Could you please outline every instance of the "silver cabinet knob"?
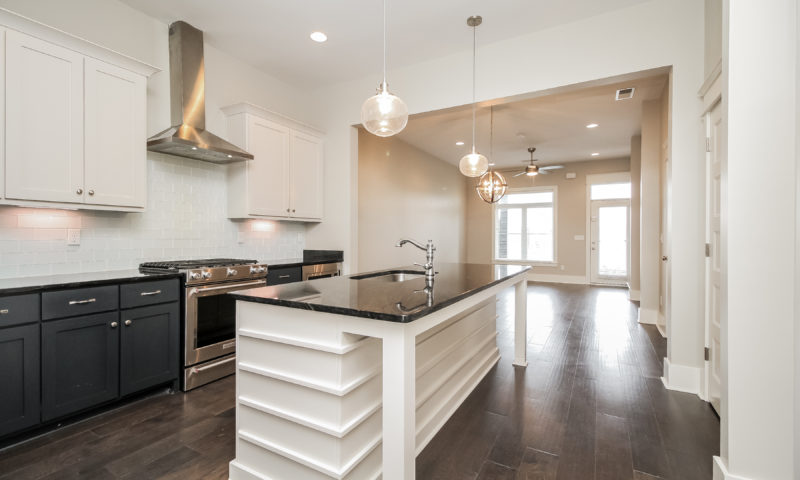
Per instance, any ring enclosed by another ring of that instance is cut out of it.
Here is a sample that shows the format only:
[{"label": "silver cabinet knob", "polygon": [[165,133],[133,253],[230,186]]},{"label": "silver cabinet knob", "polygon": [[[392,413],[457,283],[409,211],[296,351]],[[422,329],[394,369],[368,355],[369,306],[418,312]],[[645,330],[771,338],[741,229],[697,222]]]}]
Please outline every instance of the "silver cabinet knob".
[{"label": "silver cabinet knob", "polygon": [[288,214],[290,211],[290,209],[288,208],[286,210]]},{"label": "silver cabinet knob", "polygon": [[93,196],[95,192],[93,192],[95,191],[90,189],[88,192],[89,195],[92,196]]},{"label": "silver cabinet knob", "polygon": [[115,322],[111,322],[110,326],[113,330],[113,328],[117,328],[118,324],[118,322],[114,321]]},{"label": "silver cabinet knob", "polygon": [[128,320],[125,320],[124,323],[125,326],[129,326],[133,323],[132,322],[129,318]]},{"label": "silver cabinet knob", "polygon": [[80,195],[83,194],[83,190],[82,188],[78,188],[76,191],[76,194]]},{"label": "silver cabinet knob", "polygon": [[228,277],[229,276],[233,276],[238,274],[237,270],[229,268],[228,268],[226,273]]},{"label": "silver cabinet knob", "polygon": [[665,262],[668,261],[668,257],[666,256],[662,256],[661,260]]},{"label": "silver cabinet knob", "polygon": [[292,213],[295,213],[297,211],[294,209],[292,209]]}]

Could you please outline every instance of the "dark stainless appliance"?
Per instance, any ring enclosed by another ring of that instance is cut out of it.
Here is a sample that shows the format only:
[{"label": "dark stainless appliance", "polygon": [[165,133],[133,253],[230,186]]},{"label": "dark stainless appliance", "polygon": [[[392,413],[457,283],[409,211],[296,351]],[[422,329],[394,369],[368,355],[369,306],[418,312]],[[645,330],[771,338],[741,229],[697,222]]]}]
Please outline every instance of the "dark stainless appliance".
[{"label": "dark stainless appliance", "polygon": [[304,250],[303,255],[302,279],[303,281],[336,276],[340,276],[342,272],[343,252],[338,250]]},{"label": "dark stainless appliance", "polygon": [[184,311],[182,334],[183,365],[182,390],[187,391],[235,372],[235,301],[225,294],[230,292],[266,285],[267,266],[254,260],[224,259],[205,259],[144,263],[139,266],[142,272],[176,271],[185,274],[183,299]]}]

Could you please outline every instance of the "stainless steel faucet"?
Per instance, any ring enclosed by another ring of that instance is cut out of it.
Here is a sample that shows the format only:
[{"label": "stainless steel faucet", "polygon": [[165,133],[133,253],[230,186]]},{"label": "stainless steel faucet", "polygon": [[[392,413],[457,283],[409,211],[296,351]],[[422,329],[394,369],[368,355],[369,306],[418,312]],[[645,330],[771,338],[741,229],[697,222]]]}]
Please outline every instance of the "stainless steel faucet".
[{"label": "stainless steel faucet", "polygon": [[425,268],[425,274],[426,284],[432,284],[434,277],[434,254],[435,248],[432,240],[428,240],[426,247],[419,243],[409,239],[401,239],[396,245],[396,247],[402,247],[404,244],[409,243],[422,250],[426,251],[426,263],[424,264],[415,263],[413,264]]}]

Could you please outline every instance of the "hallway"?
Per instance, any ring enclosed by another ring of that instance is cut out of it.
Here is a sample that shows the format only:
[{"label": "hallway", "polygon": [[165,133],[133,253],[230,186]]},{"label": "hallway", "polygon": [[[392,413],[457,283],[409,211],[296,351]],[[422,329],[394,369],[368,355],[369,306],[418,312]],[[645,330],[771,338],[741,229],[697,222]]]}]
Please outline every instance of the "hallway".
[{"label": "hallway", "polygon": [[639,480],[666,479],[678,480],[711,479],[712,456],[719,453],[719,420],[708,405],[695,395],[665,390],[660,378],[667,344],[654,327],[638,324],[636,306],[627,300],[625,289],[613,288],[530,283],[528,289],[528,367],[524,371],[510,366],[513,350],[513,291],[504,292],[498,306],[498,340],[503,358],[417,459],[417,479],[477,479]]}]

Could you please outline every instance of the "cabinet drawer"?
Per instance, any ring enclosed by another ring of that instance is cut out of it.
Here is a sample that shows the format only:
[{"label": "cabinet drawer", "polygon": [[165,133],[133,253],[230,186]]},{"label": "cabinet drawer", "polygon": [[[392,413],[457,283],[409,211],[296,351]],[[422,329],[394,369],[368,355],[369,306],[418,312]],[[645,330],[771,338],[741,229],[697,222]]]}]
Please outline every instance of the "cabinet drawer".
[{"label": "cabinet drawer", "polygon": [[40,317],[40,305],[39,294],[29,294],[25,295],[18,295],[14,296],[0,297],[0,328],[28,323],[38,322]]},{"label": "cabinet drawer", "polygon": [[118,309],[119,298],[117,285],[104,286],[47,292],[42,294],[42,319],[46,320],[114,310]]},{"label": "cabinet drawer", "polygon": [[267,285],[277,285],[301,281],[302,277],[302,267],[269,267],[267,277]]},{"label": "cabinet drawer", "polygon": [[167,280],[152,281],[129,284],[124,284],[120,286],[120,308],[130,308],[149,305],[178,301],[179,297],[179,284],[178,279],[165,279]]}]

